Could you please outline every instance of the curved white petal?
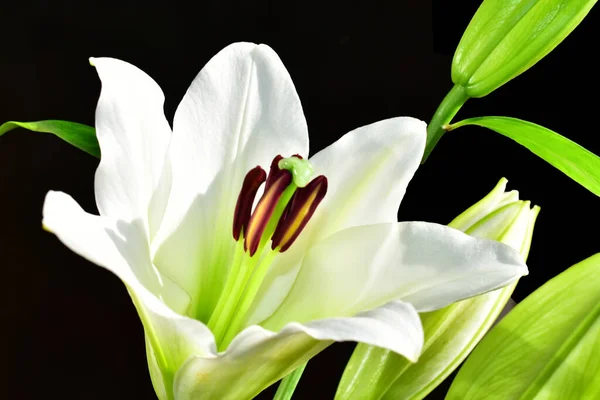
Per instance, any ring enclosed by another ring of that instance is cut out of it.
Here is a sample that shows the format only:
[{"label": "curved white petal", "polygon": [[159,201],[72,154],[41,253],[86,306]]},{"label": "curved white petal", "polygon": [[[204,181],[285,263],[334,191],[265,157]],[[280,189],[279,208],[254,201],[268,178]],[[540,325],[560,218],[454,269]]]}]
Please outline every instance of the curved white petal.
[{"label": "curved white petal", "polygon": [[249,323],[258,323],[263,320],[275,310],[289,290],[298,272],[303,255],[308,247],[331,234],[352,226],[389,222],[396,222],[398,209],[407,187],[421,161],[424,149],[426,136],[426,123],[410,117],[400,117],[381,121],[362,127],[348,133],[336,142],[310,158],[315,170],[315,175],[324,174],[328,180],[328,191],[319,208],[297,241],[276,263],[267,276],[261,288],[261,293],[250,314]]},{"label": "curved white petal", "polygon": [[308,152],[308,131],[300,101],[290,76],[276,53],[269,46],[250,43],[236,43],[226,47],[211,59],[193,81],[177,110],[174,122],[174,138],[171,149],[176,180],[180,180],[188,187],[177,187],[178,191],[188,191],[185,200],[190,201],[199,193],[205,193],[213,180],[223,168],[235,162],[242,176],[257,164],[268,168],[273,157],[280,153],[285,157],[299,151],[305,157]]},{"label": "curved white petal", "polygon": [[394,301],[374,310],[349,318],[334,318],[315,321],[306,324],[290,323],[277,334],[257,326],[248,327],[236,337],[225,352],[214,358],[196,357],[189,360],[177,374],[175,382],[175,395],[178,400],[221,399],[231,399],[240,400],[252,398],[265,388],[283,377],[326,347],[333,341],[358,341],[389,349],[416,361],[421,351],[423,340],[423,332],[418,314],[410,304]]},{"label": "curved white petal", "polygon": [[[114,273],[125,283],[139,314],[150,342],[164,370],[173,374],[190,355],[201,355],[212,354],[215,350],[213,334],[200,322],[177,314],[185,311],[189,299],[177,286],[160,276],[149,261],[149,251],[144,231],[138,225],[121,222],[114,223],[111,219],[88,214],[68,195],[58,192],[49,192],[44,203],[43,216],[43,224],[45,228],[56,235],[67,247],[88,260]],[[164,300],[159,300],[158,295]]]},{"label": "curved white petal", "polygon": [[315,174],[324,174],[328,180],[328,192],[319,208],[319,212],[310,223],[320,238],[349,227],[397,221],[398,209],[407,187],[422,159],[426,137],[426,124],[422,121],[408,117],[398,117],[377,122],[357,129],[348,133],[336,142],[310,158],[315,170]]},{"label": "curved white petal", "polygon": [[[147,227],[149,217],[152,224],[151,231],[155,230],[161,219],[167,197],[162,192],[168,193],[170,183],[169,175],[165,176],[160,184],[161,190],[157,191],[171,134],[171,130],[164,116],[163,108],[164,96],[159,86],[151,78],[138,68],[126,62],[110,58],[94,58],[89,61],[95,66],[102,83],[102,88],[96,111],[96,131],[101,150],[101,161],[96,172],[95,183],[96,202],[101,215],[126,220],[140,219]],[[153,207],[149,210],[150,202],[154,196]]]},{"label": "curved white petal", "polygon": [[276,312],[260,325],[275,331],[291,321],[303,322],[333,316],[353,315],[361,311],[371,309],[394,299],[401,299],[414,305],[419,312],[435,310],[456,301],[499,288],[527,274],[527,268],[518,252],[506,245],[491,240],[474,238],[454,229],[440,225],[421,222],[403,222],[405,223],[379,224],[350,228],[333,235],[310,249],[304,260],[297,278],[290,292]]},{"label": "curved white petal", "polygon": [[[245,174],[259,164],[268,171],[272,159],[277,155],[290,156],[297,153],[306,156],[308,152],[308,136],[306,124],[299,98],[289,75],[276,53],[269,46],[246,43],[236,43],[225,48],[210,60],[190,86],[175,115],[173,139],[169,150],[172,167],[173,184],[164,222],[159,235],[155,262],[158,268],[195,298],[200,291],[206,307],[195,315],[204,320],[217,299],[228,264],[226,259],[232,252],[233,241],[231,232],[235,205]],[[216,274],[214,268],[221,268]]]}]

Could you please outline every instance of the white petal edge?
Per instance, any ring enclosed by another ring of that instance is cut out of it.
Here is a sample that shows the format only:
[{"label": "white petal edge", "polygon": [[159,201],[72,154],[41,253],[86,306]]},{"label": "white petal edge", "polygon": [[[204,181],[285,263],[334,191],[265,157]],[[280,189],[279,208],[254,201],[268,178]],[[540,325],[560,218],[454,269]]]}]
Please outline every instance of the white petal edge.
[{"label": "white petal edge", "polygon": [[309,250],[291,291],[274,314],[260,324],[268,329],[277,330],[291,321],[303,322],[332,316],[351,315],[380,306],[392,300],[399,299],[413,304],[419,312],[435,310],[457,301],[502,287],[527,274],[527,267],[518,252],[509,246],[490,240],[471,237],[457,230],[441,225],[422,222],[403,222],[349,228],[329,237]]},{"label": "white petal edge", "polygon": [[397,221],[398,209],[408,186],[422,159],[426,138],[426,123],[411,117],[396,117],[361,127],[348,133],[331,145],[310,158],[316,174],[324,174],[328,180],[328,192],[311,224],[322,238],[349,227]]},{"label": "white petal edge", "polygon": [[[177,304],[181,294],[176,292],[178,288],[163,279],[161,288],[160,276],[152,278],[145,265],[149,259],[149,254],[143,233],[136,234],[135,225],[121,223],[115,224],[108,219],[86,213],[71,197],[64,193],[51,191],[47,194],[43,210],[43,226],[58,237],[60,241],[77,254],[94,263],[111,271],[121,279],[128,289],[141,319],[148,337],[155,350],[162,352],[162,362],[173,374],[191,354],[202,355],[214,354],[215,350],[214,337],[208,328],[198,321],[180,315],[170,308],[145,286],[153,286],[155,291],[162,290],[161,296],[169,297],[164,300]],[[118,240],[126,241],[126,246],[119,245]]]},{"label": "white petal edge", "polygon": [[173,185],[164,220],[155,244],[156,252],[155,263],[160,270],[187,291],[194,298],[201,292],[206,305],[204,314],[200,309],[198,318],[205,318],[217,299],[225,273],[217,274],[210,270],[231,252],[233,244],[231,229],[236,200],[246,173],[259,164],[267,171],[273,158],[280,153],[285,157],[301,153],[305,158],[308,153],[308,132],[301,104],[290,76],[276,53],[269,46],[250,43],[235,43],[225,48],[212,58],[195,78],[175,113],[173,138],[169,151],[172,168]]},{"label": "white petal edge", "polygon": [[309,322],[305,324],[291,323],[286,326],[277,334],[257,326],[251,326],[240,333],[232,342],[227,351],[214,358],[196,357],[189,360],[178,373],[175,380],[175,395],[178,400],[217,399],[250,399],[322,350],[334,341],[357,341],[389,349],[405,356],[413,361],[417,360],[423,346],[423,332],[419,317],[415,309],[409,304],[398,301],[394,301],[376,309],[350,318],[333,318]]},{"label": "white petal edge", "polygon": [[274,311],[289,291],[299,270],[301,259],[309,247],[322,239],[348,227],[397,221],[398,209],[408,185],[419,165],[423,155],[426,137],[426,124],[422,121],[409,117],[399,117],[380,121],[358,128],[348,133],[331,145],[310,158],[316,175],[325,175],[328,180],[328,191],[317,211],[299,238],[290,249],[279,258],[264,281],[258,301],[253,306],[248,323],[259,323]]},{"label": "white petal edge", "polygon": [[[160,184],[166,153],[171,135],[171,130],[163,112],[164,95],[157,83],[140,69],[126,62],[111,58],[91,58],[90,63],[95,66],[102,83],[102,88],[96,111],[96,131],[101,150],[101,160],[95,176],[95,191],[97,205],[101,215],[126,220],[141,219],[149,230],[155,231],[161,220],[170,184],[169,176],[165,176]],[[148,219],[153,219],[151,228]],[[150,210],[151,200],[154,206]]]}]

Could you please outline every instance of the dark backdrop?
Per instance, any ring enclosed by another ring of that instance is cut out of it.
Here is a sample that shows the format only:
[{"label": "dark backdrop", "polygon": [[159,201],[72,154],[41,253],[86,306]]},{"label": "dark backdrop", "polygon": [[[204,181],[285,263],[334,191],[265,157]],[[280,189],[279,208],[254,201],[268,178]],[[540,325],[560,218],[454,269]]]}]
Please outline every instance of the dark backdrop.
[{"label": "dark backdrop", "polygon": [[[311,152],[317,151],[355,127],[393,116],[409,115],[428,120],[450,86],[450,60],[462,33],[478,5],[479,1],[376,1],[353,5],[345,1],[289,2],[268,0],[242,1],[197,1],[187,5],[156,1],[43,1],[1,2],[2,30],[0,37],[0,121],[13,120],[67,119],[92,125],[100,85],[95,72],[88,64],[89,56],[111,56],[131,62],[149,73],[162,87],[166,96],[166,114],[169,120],[195,74],[221,48],[234,41],[264,42],[276,50],[291,73],[303,103],[311,133]],[[68,192],[88,210],[96,212],[93,196],[93,177],[97,160],[51,136],[15,130],[0,141],[0,197],[3,343],[4,347],[3,397],[13,399],[55,398],[72,399],[153,399],[153,393],[146,367],[141,324],[122,284],[111,274],[81,259],[41,229],[41,207],[45,193],[51,189]],[[569,266],[599,250],[596,228],[600,221],[596,197],[512,141],[484,129],[465,128],[444,137],[426,164],[416,174],[399,213],[402,220],[424,220],[446,223],[490,190],[503,175],[523,196],[542,207],[529,260],[530,275],[522,280],[513,297],[518,301]],[[470,101],[458,116],[509,115],[540,123],[600,154],[596,100],[600,82],[595,59],[600,14],[596,8],[564,43],[532,69],[484,99]],[[297,392],[297,398],[331,399],[353,344],[334,345],[310,363]],[[430,398],[440,398],[441,388]]]}]

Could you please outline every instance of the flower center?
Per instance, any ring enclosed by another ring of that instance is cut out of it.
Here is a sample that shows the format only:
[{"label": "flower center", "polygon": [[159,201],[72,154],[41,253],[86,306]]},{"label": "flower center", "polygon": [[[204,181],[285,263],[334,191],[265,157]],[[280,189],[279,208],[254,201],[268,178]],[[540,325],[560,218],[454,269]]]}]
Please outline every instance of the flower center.
[{"label": "flower center", "polygon": [[[244,180],[236,205],[233,222],[233,237],[237,244],[231,268],[223,291],[208,323],[220,351],[225,349],[243,327],[246,315],[254,300],[262,282],[277,254],[286,251],[296,241],[327,192],[327,179],[322,175],[310,180],[313,170],[311,164],[298,155],[287,158],[278,156],[273,159],[268,176],[259,165],[248,172]],[[258,190],[265,183],[263,194],[253,210],[253,206]]]}]

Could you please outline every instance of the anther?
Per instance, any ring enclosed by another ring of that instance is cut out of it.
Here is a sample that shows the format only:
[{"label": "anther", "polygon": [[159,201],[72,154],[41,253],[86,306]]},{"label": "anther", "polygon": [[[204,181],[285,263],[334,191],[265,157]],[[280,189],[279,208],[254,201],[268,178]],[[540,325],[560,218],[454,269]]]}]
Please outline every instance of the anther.
[{"label": "anther", "polygon": [[284,171],[282,171],[279,167],[279,162],[284,158],[280,155],[277,155],[273,160],[270,167],[269,174],[268,174],[265,186],[265,192],[273,183]]},{"label": "anther", "polygon": [[259,166],[258,166],[248,172],[244,180],[236,205],[233,223],[233,236],[236,241],[239,239],[242,229],[246,232],[249,220],[250,220],[253,203],[259,188],[266,179],[266,172]]},{"label": "anther", "polygon": [[290,247],[300,234],[316,210],[319,204],[323,199],[327,191],[327,181],[326,177],[321,175],[314,179],[304,187],[297,189],[282,216],[276,228],[272,238],[272,249],[279,248],[279,252],[284,252]]},{"label": "anther", "polygon": [[274,211],[281,196],[292,180],[292,174],[286,170],[280,170],[274,160],[269,176],[267,180],[264,193],[257,205],[251,216],[247,227],[244,244],[244,250],[249,252],[250,256],[253,256],[257,250],[266,227]]}]

